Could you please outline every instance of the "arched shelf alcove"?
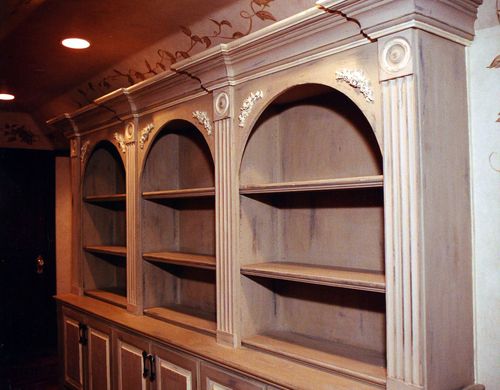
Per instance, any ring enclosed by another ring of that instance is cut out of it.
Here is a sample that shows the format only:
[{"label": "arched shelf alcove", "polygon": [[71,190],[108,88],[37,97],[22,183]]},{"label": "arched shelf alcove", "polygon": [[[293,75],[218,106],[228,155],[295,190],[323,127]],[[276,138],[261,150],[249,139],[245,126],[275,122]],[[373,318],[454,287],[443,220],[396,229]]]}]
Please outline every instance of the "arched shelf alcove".
[{"label": "arched shelf alcove", "polygon": [[83,199],[82,216],[83,257],[83,286],[85,294],[123,307],[127,306],[126,293],[126,248],[125,169],[121,158],[115,146],[107,141],[101,141],[95,145],[86,163],[82,188]]},{"label": "arched shelf alcove", "polygon": [[144,289],[144,313],[152,317],[209,333],[216,333],[215,216],[214,164],[208,145],[196,126],[186,120],[173,120],[164,125],[157,134],[147,154],[141,178],[142,196],[142,238]]},{"label": "arched shelf alcove", "polygon": [[242,289],[242,344],[326,369],[384,384],[386,375],[384,241],[382,156],[371,126],[357,106],[343,94],[329,87],[316,84],[304,84],[286,90],[269,104],[256,122],[247,140],[240,166],[240,234],[239,247]]}]

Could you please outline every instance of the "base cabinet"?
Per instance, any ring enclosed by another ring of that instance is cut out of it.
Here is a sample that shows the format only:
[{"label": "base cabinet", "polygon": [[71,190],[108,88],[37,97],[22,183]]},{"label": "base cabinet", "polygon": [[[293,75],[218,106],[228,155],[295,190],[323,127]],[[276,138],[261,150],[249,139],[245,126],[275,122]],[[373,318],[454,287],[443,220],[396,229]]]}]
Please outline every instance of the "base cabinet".
[{"label": "base cabinet", "polygon": [[69,389],[88,390],[243,390],[263,390],[272,389],[264,384],[219,367],[189,354],[175,350],[128,330],[104,323],[86,314],[63,307],[60,319],[62,323],[61,342],[62,357],[64,361],[64,387]]},{"label": "base cabinet", "polygon": [[149,342],[124,332],[115,332],[114,340],[116,348],[115,373],[117,380],[117,388],[120,390],[143,390],[150,389],[150,385],[154,377],[149,368]]},{"label": "base cabinet", "polygon": [[213,366],[202,363],[200,377],[201,375],[201,389],[204,390],[266,390],[266,386],[250,380],[241,378],[219,369]]},{"label": "base cabinet", "polygon": [[63,362],[64,372],[63,382],[66,387],[72,389],[107,390],[111,390],[111,332],[109,328],[93,319],[72,311],[64,310],[62,315],[63,341]]}]

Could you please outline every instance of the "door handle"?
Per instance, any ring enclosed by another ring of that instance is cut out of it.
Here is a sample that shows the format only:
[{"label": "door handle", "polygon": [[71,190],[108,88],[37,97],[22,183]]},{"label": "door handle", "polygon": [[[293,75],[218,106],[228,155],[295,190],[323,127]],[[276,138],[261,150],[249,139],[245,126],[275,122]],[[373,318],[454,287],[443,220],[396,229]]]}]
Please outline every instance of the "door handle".
[{"label": "door handle", "polygon": [[154,356],[150,354],[148,357],[150,364],[150,380],[151,382],[155,381],[156,377],[155,358]]},{"label": "door handle", "polygon": [[36,270],[37,274],[43,274],[44,270],[45,262],[42,256],[40,254],[36,259]]},{"label": "door handle", "polygon": [[148,353],[145,351],[142,352],[143,364],[143,378],[147,378],[149,374],[149,371],[147,367],[148,359]]}]

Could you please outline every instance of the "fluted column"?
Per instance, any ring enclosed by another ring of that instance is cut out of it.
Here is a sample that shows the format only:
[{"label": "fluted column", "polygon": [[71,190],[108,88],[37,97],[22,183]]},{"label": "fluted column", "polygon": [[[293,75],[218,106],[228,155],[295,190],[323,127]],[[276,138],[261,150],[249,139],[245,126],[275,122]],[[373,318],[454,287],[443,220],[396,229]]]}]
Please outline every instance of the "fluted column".
[{"label": "fluted column", "polygon": [[81,176],[87,156],[87,152],[88,144],[82,144],[79,135],[70,138],[71,177],[72,209],[72,247],[71,251],[72,255],[71,268],[71,291],[73,294],[82,295],[83,293],[82,254],[81,222],[82,220],[82,197]]},{"label": "fluted column", "polygon": [[215,145],[215,179],[216,201],[216,245],[217,271],[217,339],[219,343],[234,346],[238,344],[237,329],[237,303],[239,280],[239,270],[237,262],[238,218],[238,177],[235,167],[234,141],[232,131],[232,113],[230,96],[231,91],[227,88],[214,93]]},{"label": "fluted column", "polygon": [[131,121],[126,124],[124,136],[126,151],[126,228],[127,264],[127,307],[129,311],[134,313],[139,314],[142,308],[140,300],[142,284],[138,278],[141,274],[141,259],[138,250],[138,220],[139,206],[138,202],[137,165],[136,130],[135,124]]},{"label": "fluted column", "polygon": [[422,366],[422,336],[421,299],[422,295],[420,278],[422,265],[421,230],[420,212],[421,214],[419,143],[416,110],[416,84],[413,72],[412,35],[405,32],[396,36],[383,39],[379,42],[381,91],[382,95],[384,149],[385,227],[387,303],[387,355],[388,389],[423,389]]}]

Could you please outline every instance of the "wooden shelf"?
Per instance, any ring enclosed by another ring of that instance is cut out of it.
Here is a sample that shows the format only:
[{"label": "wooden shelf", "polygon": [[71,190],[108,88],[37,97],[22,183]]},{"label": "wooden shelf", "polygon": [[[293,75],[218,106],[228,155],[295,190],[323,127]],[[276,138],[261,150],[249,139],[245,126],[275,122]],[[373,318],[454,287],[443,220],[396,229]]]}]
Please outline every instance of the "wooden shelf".
[{"label": "wooden shelf", "polygon": [[143,192],[142,197],[147,200],[168,199],[196,198],[203,197],[211,197],[215,196],[215,187],[206,187],[204,188],[178,189],[168,190],[155,191]]},{"label": "wooden shelf", "polygon": [[386,376],[385,359],[383,354],[349,345],[340,344],[325,340],[309,338],[296,333],[286,332],[272,332],[255,336],[242,340],[242,344],[248,347],[281,356],[310,365],[316,366],[349,376],[365,380],[376,384],[385,385],[386,381]]},{"label": "wooden shelf", "polygon": [[85,246],[84,248],[87,252],[105,254],[124,257],[126,256],[126,247],[124,246],[100,246],[95,245],[97,246]]},{"label": "wooden shelf", "polygon": [[127,199],[125,194],[109,194],[107,195],[93,195],[84,197],[84,201],[86,202],[93,203],[100,203],[119,202],[123,202]]},{"label": "wooden shelf", "polygon": [[356,270],[323,266],[319,266],[288,262],[268,262],[245,265],[241,267],[241,274],[269,278],[294,281],[298,282],[322,285],[376,292],[385,293],[385,277],[382,273]]},{"label": "wooden shelf", "polygon": [[244,195],[253,194],[278,193],[317,191],[364,188],[375,188],[383,186],[383,175],[377,175],[373,176],[365,176],[331,179],[326,179],[303,181],[296,181],[275,183],[263,184],[253,184],[242,186],[240,188],[240,194]]},{"label": "wooden shelf", "polygon": [[144,259],[150,261],[163,263],[180,265],[198,268],[215,269],[216,265],[216,260],[215,256],[194,254],[190,253],[176,252],[150,252],[142,254]]},{"label": "wooden shelf", "polygon": [[106,289],[85,290],[85,295],[98,299],[105,302],[113,304],[120,307],[127,308],[127,304],[126,291],[120,288],[109,288]]},{"label": "wooden shelf", "polygon": [[149,308],[144,310],[145,315],[190,329],[201,331],[205,333],[212,334],[216,334],[216,323],[215,314],[207,313],[184,306],[178,305],[167,307],[159,307]]}]

